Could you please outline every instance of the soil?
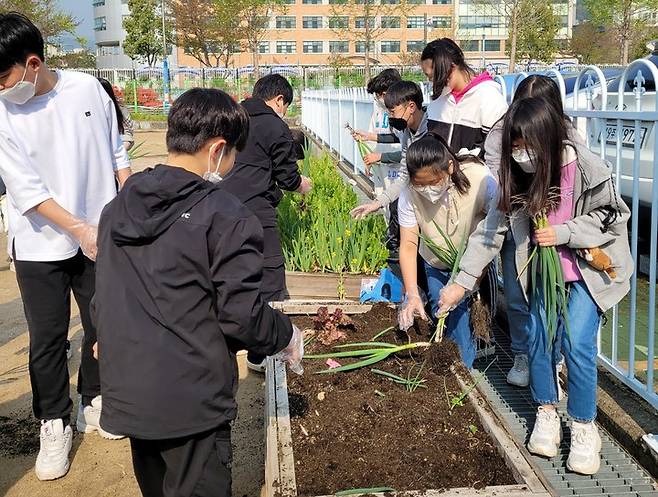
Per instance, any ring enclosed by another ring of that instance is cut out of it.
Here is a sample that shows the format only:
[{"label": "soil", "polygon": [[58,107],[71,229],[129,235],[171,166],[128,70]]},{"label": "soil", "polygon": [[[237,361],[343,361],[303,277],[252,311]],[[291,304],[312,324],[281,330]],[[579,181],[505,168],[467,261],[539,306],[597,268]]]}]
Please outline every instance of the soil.
[{"label": "soil", "polygon": [[[446,340],[422,352],[405,352],[372,366],[352,371],[325,375],[311,374],[327,368],[324,359],[306,360],[304,376],[288,375],[288,383],[297,488],[300,496],[330,495],[338,491],[355,488],[390,487],[398,491],[421,490],[515,484],[515,480],[490,438],[481,425],[478,415],[468,400],[451,411],[448,399],[462,392],[451,367],[465,379],[470,377],[458,360],[458,350],[452,342]],[[368,341],[377,333],[397,322],[395,310],[378,304],[367,314],[351,316],[355,326],[353,330],[348,330],[344,343]],[[419,388],[410,394],[404,387],[370,371],[371,367],[383,370],[406,378],[412,366],[414,377],[423,363],[422,375],[428,388]],[[428,341],[431,334],[429,327],[421,326],[411,330],[409,335],[391,330],[377,340],[401,344],[410,341]],[[333,349],[316,341],[306,348],[308,354],[328,352]],[[292,319],[302,329],[313,328],[312,319],[306,317]],[[342,365],[349,363],[351,359],[337,359]]]}]

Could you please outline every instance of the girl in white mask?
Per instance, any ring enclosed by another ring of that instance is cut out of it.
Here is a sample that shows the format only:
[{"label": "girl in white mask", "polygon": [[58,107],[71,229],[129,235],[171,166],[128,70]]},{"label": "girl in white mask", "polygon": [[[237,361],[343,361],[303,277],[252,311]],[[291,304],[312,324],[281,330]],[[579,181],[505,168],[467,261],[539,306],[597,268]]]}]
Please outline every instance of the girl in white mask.
[{"label": "girl in white mask", "polygon": [[[409,146],[406,157],[410,181],[408,187],[399,195],[398,214],[401,231],[400,262],[408,303],[401,316],[401,322],[412,324],[415,314],[427,320],[423,303],[418,291],[417,260],[418,254],[422,257],[426,271],[432,320],[438,311],[440,290],[451,280],[451,269],[435,256],[425,243],[425,238],[446,249],[446,242],[439,232],[437,226],[449,237],[454,246],[459,247],[485,216],[490,202],[496,196],[496,182],[487,167],[473,155],[456,155],[438,134],[431,133]],[[475,358],[476,349],[469,320],[469,302],[464,302],[451,312],[447,321],[445,335],[458,344],[464,362],[469,368]]]}]

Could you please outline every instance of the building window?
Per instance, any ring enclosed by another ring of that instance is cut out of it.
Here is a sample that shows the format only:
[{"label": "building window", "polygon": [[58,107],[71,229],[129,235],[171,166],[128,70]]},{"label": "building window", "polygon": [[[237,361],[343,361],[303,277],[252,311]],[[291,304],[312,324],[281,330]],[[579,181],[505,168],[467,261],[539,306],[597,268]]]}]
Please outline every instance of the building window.
[{"label": "building window", "polygon": [[375,2],[375,0],[354,0],[354,3],[358,5],[372,4],[376,3]]},{"label": "building window", "polygon": [[322,16],[303,16],[303,28],[308,29],[321,29],[323,26],[323,20]]},{"label": "building window", "polygon": [[105,5],[105,0],[93,0],[92,5],[95,7],[101,6]]},{"label": "building window", "polygon": [[276,54],[292,54],[296,53],[296,41],[276,41]]},{"label": "building window", "polygon": [[323,42],[321,41],[304,41],[303,44],[303,52],[306,53],[323,53]]},{"label": "building window", "polygon": [[347,3],[347,0],[328,0],[328,3],[331,5],[342,5]]},{"label": "building window", "polygon": [[[366,17],[355,17],[355,28],[360,29],[365,29],[366,25]],[[376,18],[374,17],[368,17],[367,19],[369,27],[372,29],[375,28],[375,24]]]},{"label": "building window", "polygon": [[333,54],[334,53],[349,53],[349,42],[347,41],[330,41],[329,44],[329,52]]},{"label": "building window", "polygon": [[490,52],[499,52],[501,49],[501,41],[499,40],[486,40],[485,38],[484,43],[484,50]]},{"label": "building window", "polygon": [[381,52],[384,53],[399,53],[400,51],[400,42],[398,41],[381,41]]},{"label": "building window", "polygon": [[381,0],[381,4],[384,5],[396,5],[400,4],[400,0]]},{"label": "building window", "polygon": [[258,48],[258,52],[261,54],[269,54],[270,52],[270,42],[268,41],[261,41],[263,42],[259,42]]},{"label": "building window", "polygon": [[104,45],[97,45],[97,56],[104,56],[121,55],[121,50],[119,44],[115,43],[116,44]]},{"label": "building window", "polygon": [[412,41],[407,41],[407,52],[422,52],[425,46],[425,42],[421,40],[414,40]]},{"label": "building window", "polygon": [[432,27],[437,28],[451,28],[452,24],[452,18],[449,16],[434,16],[432,19]]},{"label": "building window", "polygon": [[480,45],[479,40],[460,40],[459,45],[464,52],[475,52],[480,50]]},{"label": "building window", "polygon": [[427,2],[424,0],[407,0],[407,3],[410,5],[423,5]]},{"label": "building window", "polygon": [[296,2],[296,0],[280,0],[280,3],[286,5],[294,5]]},{"label": "building window", "polygon": [[[356,42],[355,43],[355,52],[358,53],[365,53],[366,43],[362,41],[358,41]],[[374,42],[370,42],[369,49],[370,53],[374,52]]]},{"label": "building window", "polygon": [[322,0],[302,0],[302,3],[305,4],[311,4],[315,5],[322,4]]},{"label": "building window", "polygon": [[435,5],[450,5],[452,4],[452,0],[432,0],[432,3]]},{"label": "building window", "polygon": [[107,27],[106,22],[106,17],[102,16],[104,17],[96,17],[94,20],[94,30],[97,31],[105,31]]},{"label": "building window", "polygon": [[384,28],[399,29],[400,27],[400,17],[392,16],[382,16],[381,19],[381,27]]},{"label": "building window", "polygon": [[505,23],[503,16],[474,16],[468,15],[459,17],[459,27],[462,29],[496,28],[505,28]]},{"label": "building window", "polygon": [[334,16],[330,18],[328,24],[330,29],[345,29],[349,27],[349,16]]},{"label": "building window", "polygon": [[295,16],[276,16],[276,29],[296,29],[296,20]]},{"label": "building window", "polygon": [[424,28],[425,18],[424,16],[408,16],[407,19],[407,28],[412,29],[422,29]]}]

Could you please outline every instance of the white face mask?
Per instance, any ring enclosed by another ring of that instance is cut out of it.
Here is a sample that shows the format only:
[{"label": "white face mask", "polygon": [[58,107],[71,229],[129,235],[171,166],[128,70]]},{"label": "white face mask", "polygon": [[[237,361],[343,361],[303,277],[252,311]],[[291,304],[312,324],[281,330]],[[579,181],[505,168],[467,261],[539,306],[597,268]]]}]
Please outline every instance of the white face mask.
[{"label": "white face mask", "polygon": [[219,172],[219,170],[226,146],[223,146],[218,159],[216,162],[214,171],[211,171],[212,155],[211,151],[208,161],[208,168],[207,172],[203,174],[203,179],[215,184],[221,182],[223,179],[222,175]]},{"label": "white face mask", "polygon": [[451,185],[447,184],[431,186],[425,186],[421,187],[413,186],[414,190],[420,195],[435,205],[448,191]]},{"label": "white face mask", "polygon": [[25,80],[27,69],[27,65],[26,67],[22,79],[12,87],[0,91],[0,98],[9,102],[19,105],[23,105],[36,95],[36,85],[38,78],[38,72],[36,75],[34,83]]},{"label": "white face mask", "polygon": [[536,157],[533,150],[528,150],[525,148],[520,148],[512,150],[512,157],[516,163],[520,166],[523,171],[527,173],[532,173],[536,172]]}]

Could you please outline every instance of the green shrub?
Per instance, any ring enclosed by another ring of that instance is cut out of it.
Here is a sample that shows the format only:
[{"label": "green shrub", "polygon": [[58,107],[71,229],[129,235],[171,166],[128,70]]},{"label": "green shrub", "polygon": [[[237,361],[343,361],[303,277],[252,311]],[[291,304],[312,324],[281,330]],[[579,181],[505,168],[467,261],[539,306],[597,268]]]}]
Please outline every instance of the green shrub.
[{"label": "green shrub", "polygon": [[279,224],[282,245],[288,270],[308,272],[355,273],[375,274],[385,265],[388,254],[384,241],[386,226],[382,216],[371,216],[364,220],[357,221],[350,216],[350,212],[357,204],[357,196],[339,175],[331,158],[326,154],[320,157],[306,158],[303,163],[302,173],[312,178],[313,190],[306,196],[287,192],[278,208]]}]

